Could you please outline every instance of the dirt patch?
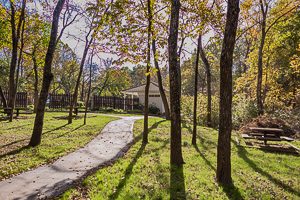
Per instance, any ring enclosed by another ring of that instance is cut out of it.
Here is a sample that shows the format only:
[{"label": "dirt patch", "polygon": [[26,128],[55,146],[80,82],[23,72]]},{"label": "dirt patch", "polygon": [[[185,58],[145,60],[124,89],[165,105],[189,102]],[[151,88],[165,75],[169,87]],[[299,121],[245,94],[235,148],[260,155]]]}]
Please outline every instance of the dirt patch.
[{"label": "dirt patch", "polygon": [[256,118],[255,118],[250,122],[241,127],[240,130],[243,133],[249,133],[252,131],[248,128],[251,127],[255,127],[272,128],[276,128],[283,129],[284,133],[284,135],[289,136],[291,136],[295,138],[299,138],[299,131],[294,128],[289,124],[283,120],[275,117],[266,116],[264,115],[265,116],[260,116]]}]

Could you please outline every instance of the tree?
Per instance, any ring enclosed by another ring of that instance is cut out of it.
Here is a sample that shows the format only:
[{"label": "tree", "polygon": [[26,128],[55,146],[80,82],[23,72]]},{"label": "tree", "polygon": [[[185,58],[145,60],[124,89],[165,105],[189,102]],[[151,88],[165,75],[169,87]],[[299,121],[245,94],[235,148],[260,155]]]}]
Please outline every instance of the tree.
[{"label": "tree", "polygon": [[168,44],[169,64],[170,91],[171,125],[171,147],[170,158],[171,164],[180,165],[184,163],[182,155],[181,138],[181,120],[180,109],[181,87],[180,68],[180,64],[178,61],[178,55],[177,50],[179,18],[180,0],[171,0],[171,16],[169,32]]},{"label": "tree", "polygon": [[1,86],[0,87],[0,96],[2,100],[2,103],[4,108],[7,107],[7,102],[4,94]]},{"label": "tree", "polygon": [[148,21],[147,40],[147,61],[146,78],[145,93],[144,112],[144,121],[143,140],[143,144],[147,144],[148,142],[148,124],[149,106],[149,96],[150,78],[150,69],[151,65],[150,61],[151,53],[151,43],[152,25],[152,5],[151,0],[147,0]]},{"label": "tree", "polygon": [[217,181],[221,184],[225,185],[229,185],[232,183],[231,174],[231,146],[230,144],[232,124],[232,72],[233,54],[239,14],[239,0],[228,0],[226,21],[221,55],[220,64],[220,95],[219,130],[217,152],[217,168],[216,175]]},{"label": "tree", "polygon": [[35,119],[33,131],[29,144],[29,146],[35,146],[40,145],[43,126],[45,109],[47,99],[50,86],[53,76],[51,69],[53,58],[54,53],[57,42],[56,42],[58,30],[59,17],[63,7],[65,0],[59,0],[54,10],[51,30],[50,39],[45,59],[43,79],[42,82],[42,86],[38,103],[37,111]]},{"label": "tree", "polygon": [[196,57],[195,67],[194,84],[194,100],[193,117],[193,127],[192,140],[192,144],[195,145],[196,145],[197,129],[197,99],[198,81],[198,75],[199,59],[201,40],[201,35],[199,35],[198,40],[197,50]]},{"label": "tree", "polygon": [[199,35],[200,38],[198,42],[200,56],[205,67],[207,83],[207,126],[210,127],[212,126],[212,121],[211,117],[212,113],[212,91],[211,86],[212,82],[211,73],[211,69],[210,64],[207,58],[204,50],[202,44],[202,37],[203,36]]},{"label": "tree", "polygon": [[94,49],[93,49],[90,56],[90,60],[89,73],[89,82],[87,96],[85,106],[84,122],[84,125],[86,125],[87,112],[90,96],[91,91],[92,79],[92,69],[93,63]]},{"label": "tree", "polygon": [[74,92],[73,95],[73,99],[70,105],[68,121],[68,124],[70,124],[72,123],[73,113],[72,115],[74,106],[76,106],[77,103],[78,93],[80,82],[86,58],[88,52],[91,44],[94,38],[93,37],[93,36],[90,37],[91,32],[92,34],[92,27],[90,27],[90,29],[85,38],[85,45],[83,55],[81,60],[79,72],[75,86]]},{"label": "tree", "polygon": [[85,38],[85,45],[82,58],[81,60],[79,72],[76,83],[73,95],[73,99],[71,103],[69,111],[68,124],[71,124],[73,116],[72,115],[74,106],[76,106],[78,97],[78,92],[83,71],[83,69],[85,62],[87,54],[91,45],[94,40],[96,35],[99,31],[100,28],[102,28],[104,22],[107,17],[107,14],[109,10],[113,3],[113,1],[106,6],[104,1],[104,5],[101,5],[101,2],[97,2],[98,6],[104,8],[104,10],[100,10],[103,12],[101,16],[100,21],[98,21],[96,26],[94,28],[94,24],[96,16],[100,15],[100,13],[97,9],[95,13],[93,9],[94,8],[89,8],[88,11],[93,11],[91,12],[92,16],[91,15],[92,19],[90,22],[89,26],[89,30],[86,35]]},{"label": "tree", "polygon": [[[17,25],[16,23],[16,7],[15,2],[11,0],[10,3],[11,15],[10,13],[11,18],[10,21],[11,25],[12,47],[12,53],[10,66],[9,81],[9,92],[8,107],[10,108],[9,119],[10,123],[13,119],[13,111],[15,106],[16,88],[17,83],[15,81],[15,73],[18,62],[20,62],[20,56],[18,59],[18,46],[20,38],[21,32],[24,32],[20,29],[24,28],[23,24],[25,20],[25,12],[26,0],[23,0],[22,3],[21,11]],[[20,49],[20,52],[22,52],[22,49]]]},{"label": "tree", "polygon": [[261,30],[261,35],[259,47],[258,52],[258,57],[257,64],[258,68],[257,75],[257,85],[256,98],[257,102],[258,114],[261,115],[264,113],[264,109],[262,93],[262,88],[263,66],[263,62],[264,50],[265,42],[267,34],[274,25],[278,23],[280,19],[281,19],[294,10],[299,6],[299,3],[292,1],[284,5],[283,11],[279,12],[278,16],[275,17],[267,27],[267,19],[269,15],[268,14],[272,4],[271,0],[268,2],[265,0],[259,0],[259,4],[261,16],[261,20],[259,22]]},{"label": "tree", "polygon": [[[157,77],[159,90],[160,91],[160,95],[164,106],[165,112],[165,116],[168,121],[170,118],[170,111],[168,101],[164,90],[162,78],[161,71],[159,66],[158,61],[156,50],[156,40],[153,38],[152,41],[152,47],[154,58],[154,63],[156,70]],[[153,37],[154,37],[155,36],[151,36]]]}]

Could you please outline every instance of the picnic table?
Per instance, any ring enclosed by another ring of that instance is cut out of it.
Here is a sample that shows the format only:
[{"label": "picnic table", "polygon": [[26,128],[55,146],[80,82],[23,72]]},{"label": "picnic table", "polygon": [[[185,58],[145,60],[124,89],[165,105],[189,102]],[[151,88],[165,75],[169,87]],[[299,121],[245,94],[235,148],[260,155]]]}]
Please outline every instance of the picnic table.
[{"label": "picnic table", "polygon": [[293,141],[293,138],[288,137],[284,136],[284,132],[282,129],[274,128],[253,127],[252,127],[250,127],[248,128],[252,131],[250,133],[246,134],[242,134],[242,137],[245,139],[250,139],[263,140],[265,145],[267,145],[267,141],[289,141],[287,142]]}]

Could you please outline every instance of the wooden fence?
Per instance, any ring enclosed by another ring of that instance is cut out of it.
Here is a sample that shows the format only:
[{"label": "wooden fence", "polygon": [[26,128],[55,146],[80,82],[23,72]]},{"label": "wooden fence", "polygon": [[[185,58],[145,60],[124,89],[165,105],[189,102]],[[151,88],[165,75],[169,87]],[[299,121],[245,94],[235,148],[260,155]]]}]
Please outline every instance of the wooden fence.
[{"label": "wooden fence", "polygon": [[48,97],[48,107],[51,109],[64,109],[69,108],[73,98],[71,94],[54,94],[50,93]]},{"label": "wooden fence", "polygon": [[137,98],[124,98],[126,99],[119,97],[114,97],[102,96],[98,96],[94,95],[93,97],[92,104],[92,109],[95,110],[99,109],[100,108],[104,108],[111,107],[109,108],[119,109],[132,110],[139,109],[139,99]]},{"label": "wooden fence", "polygon": [[[89,109],[93,110],[97,110],[100,108],[106,108],[123,109],[128,110],[132,110],[139,109],[139,99],[137,98],[127,98],[124,100],[125,99],[120,97],[106,96],[99,96],[95,95],[91,97],[90,101],[87,105]],[[69,108],[71,100],[73,99],[71,94],[49,94],[48,101],[48,107],[51,109],[65,109]]]},{"label": "wooden fence", "polygon": [[[27,92],[17,92],[16,96],[15,107],[16,108],[26,108],[28,105],[28,96]],[[9,98],[9,92],[7,91],[5,91],[3,92],[6,99],[7,102]],[[0,107],[3,107],[3,101],[1,97],[0,100]]]}]

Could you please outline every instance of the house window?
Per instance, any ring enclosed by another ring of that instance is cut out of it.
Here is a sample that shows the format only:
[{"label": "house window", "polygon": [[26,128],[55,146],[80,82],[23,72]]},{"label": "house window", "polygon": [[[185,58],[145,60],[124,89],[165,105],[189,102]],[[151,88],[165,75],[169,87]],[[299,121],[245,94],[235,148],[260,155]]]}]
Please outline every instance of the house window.
[{"label": "house window", "polygon": [[158,95],[149,95],[149,97],[160,97],[159,93]]}]

